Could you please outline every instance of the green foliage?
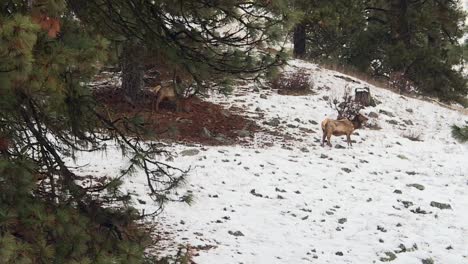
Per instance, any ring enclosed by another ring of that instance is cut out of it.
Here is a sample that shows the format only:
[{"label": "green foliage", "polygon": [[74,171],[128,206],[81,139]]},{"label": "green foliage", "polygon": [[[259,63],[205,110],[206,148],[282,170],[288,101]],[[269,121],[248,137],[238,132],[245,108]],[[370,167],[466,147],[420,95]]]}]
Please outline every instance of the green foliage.
[{"label": "green foliage", "polygon": [[453,125],[452,128],[452,136],[457,140],[461,142],[467,142],[468,140],[468,126],[462,127],[458,127],[460,126]]},{"label": "green foliage", "polygon": [[389,77],[392,82],[392,73],[400,73],[422,93],[436,96],[447,101],[459,100],[468,94],[467,80],[458,68],[466,63],[466,43],[462,44],[458,42],[466,31],[465,23],[466,13],[461,10],[460,1],[421,1],[393,0],[389,1],[377,0],[365,1],[361,0],[351,1],[338,0],[328,1],[307,1],[295,0],[301,10],[305,10],[304,20],[308,25],[307,35],[309,56],[317,60],[330,62],[350,66],[379,77]]}]

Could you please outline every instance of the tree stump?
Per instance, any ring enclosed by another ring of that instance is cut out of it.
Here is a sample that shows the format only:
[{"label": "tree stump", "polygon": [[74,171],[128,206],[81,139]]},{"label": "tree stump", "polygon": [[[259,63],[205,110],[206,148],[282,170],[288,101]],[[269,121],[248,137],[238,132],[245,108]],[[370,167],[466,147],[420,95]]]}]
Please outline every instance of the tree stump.
[{"label": "tree stump", "polygon": [[366,107],[371,105],[372,99],[370,93],[370,89],[367,87],[363,87],[365,88],[356,88],[355,91],[355,102],[361,105]]}]

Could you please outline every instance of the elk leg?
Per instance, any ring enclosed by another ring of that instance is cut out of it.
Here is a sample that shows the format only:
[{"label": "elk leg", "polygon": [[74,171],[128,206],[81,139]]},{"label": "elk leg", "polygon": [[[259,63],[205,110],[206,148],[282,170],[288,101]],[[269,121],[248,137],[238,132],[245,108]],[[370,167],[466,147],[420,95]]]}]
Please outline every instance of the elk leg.
[{"label": "elk leg", "polygon": [[331,137],[332,133],[330,132],[331,133],[327,133],[327,145],[331,147],[332,147],[331,141]]},{"label": "elk leg", "polygon": [[326,135],[326,133],[323,129],[323,133],[321,146],[324,147]]},{"label": "elk leg", "polygon": [[352,146],[350,134],[345,135],[347,136],[347,140],[348,146],[352,147],[350,146]]},{"label": "elk leg", "polygon": [[159,111],[159,105],[161,102],[163,98],[161,97],[163,96],[158,96],[156,100],[156,111],[160,112]]}]

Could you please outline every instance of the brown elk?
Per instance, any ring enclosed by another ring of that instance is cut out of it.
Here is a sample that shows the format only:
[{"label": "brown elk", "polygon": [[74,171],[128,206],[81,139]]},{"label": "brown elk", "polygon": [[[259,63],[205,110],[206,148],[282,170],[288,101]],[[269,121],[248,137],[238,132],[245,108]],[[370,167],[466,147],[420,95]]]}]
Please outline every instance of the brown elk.
[{"label": "brown elk", "polygon": [[180,100],[176,91],[174,85],[168,85],[162,86],[161,84],[149,89],[155,94],[155,100],[153,100],[152,109],[159,111],[159,104],[165,100],[173,102],[176,106],[177,113],[180,109]]},{"label": "brown elk", "polygon": [[322,142],[322,148],[325,142],[325,138],[327,138],[327,145],[331,147],[332,146],[330,140],[332,135],[335,136],[341,136],[346,135],[347,141],[348,146],[352,146],[351,138],[351,134],[357,129],[361,128],[364,123],[369,119],[361,114],[357,114],[352,120],[346,119],[337,120],[327,119],[323,120],[321,124],[323,133]]}]

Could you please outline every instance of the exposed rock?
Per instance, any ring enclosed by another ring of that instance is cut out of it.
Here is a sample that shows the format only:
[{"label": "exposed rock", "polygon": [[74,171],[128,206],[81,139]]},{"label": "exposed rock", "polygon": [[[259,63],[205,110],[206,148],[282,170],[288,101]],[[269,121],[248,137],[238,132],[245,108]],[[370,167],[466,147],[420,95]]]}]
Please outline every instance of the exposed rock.
[{"label": "exposed rock", "polygon": [[442,210],[445,209],[452,209],[451,205],[450,204],[435,202],[436,201],[431,201],[430,206],[438,208]]},{"label": "exposed rock", "polygon": [[407,125],[414,125],[412,121],[410,120],[403,120],[403,122]]},{"label": "exposed rock", "polygon": [[300,149],[302,152],[307,153],[310,151],[305,147],[304,147]]},{"label": "exposed rock", "polygon": [[202,135],[207,138],[211,138],[212,137],[212,133],[205,127],[203,127],[202,131]]},{"label": "exposed rock", "polygon": [[346,147],[339,144],[336,144],[335,147],[337,149],[346,149]]},{"label": "exposed rock", "polygon": [[255,192],[255,189],[252,189],[250,192],[251,194],[257,197],[263,197],[263,195]]},{"label": "exposed rock", "polygon": [[368,117],[373,118],[377,118],[380,116],[378,114],[374,112],[370,112],[368,115]]},{"label": "exposed rock", "polygon": [[251,132],[247,130],[240,130],[236,131],[236,134],[241,137],[249,137],[251,136]]},{"label": "exposed rock", "polygon": [[383,109],[379,110],[379,113],[386,115],[390,117],[394,117],[396,116],[392,113],[388,111],[382,110]]},{"label": "exposed rock", "polygon": [[380,261],[385,262],[390,262],[396,259],[397,257],[393,252],[387,251],[389,252],[385,252],[383,253],[387,256],[386,257],[382,257],[381,256]]},{"label": "exposed rock", "polygon": [[244,236],[244,234],[240,231],[234,231],[236,232],[232,231],[228,231],[228,234],[238,237],[240,236]]},{"label": "exposed rock", "polygon": [[428,258],[426,259],[422,259],[422,264],[434,264],[435,263],[433,259],[432,258]]},{"label": "exposed rock", "polygon": [[420,214],[428,214],[428,212],[424,210],[423,210],[419,207],[417,208],[409,211],[413,212],[411,213]]},{"label": "exposed rock", "polygon": [[343,256],[344,255],[343,252],[339,251],[334,254],[338,256]]},{"label": "exposed rock", "polygon": [[312,120],[308,120],[308,122],[314,125],[318,125],[318,123],[316,121]]},{"label": "exposed rock", "polygon": [[265,99],[267,99],[267,95],[266,94],[262,94],[261,93],[260,98]]},{"label": "exposed rock", "polygon": [[402,191],[397,189],[395,189],[393,193],[400,194],[402,194]]},{"label": "exposed rock", "polygon": [[321,154],[320,157],[322,159],[326,159],[329,157],[327,155],[323,154]]},{"label": "exposed rock", "polygon": [[351,171],[351,169],[347,168],[342,168],[340,169],[347,173],[350,173]]},{"label": "exposed rock", "polygon": [[329,96],[324,95],[322,98],[324,101],[328,101],[330,99]]},{"label": "exposed rock", "polygon": [[425,187],[423,185],[415,183],[411,184],[407,184],[406,186],[411,187],[413,187],[417,189],[422,191],[423,189],[424,191]]},{"label": "exposed rock", "polygon": [[387,123],[394,125],[398,125],[398,121],[391,119],[393,120],[386,120]]},{"label": "exposed rock", "polygon": [[276,127],[280,125],[280,123],[281,123],[279,118],[274,118],[267,122],[268,125]]},{"label": "exposed rock", "polygon": [[409,108],[407,108],[406,111],[410,113],[413,113],[413,109]]},{"label": "exposed rock", "polygon": [[339,224],[345,224],[343,223],[347,222],[347,218],[342,218],[338,219],[338,221]]},{"label": "exposed rock", "polygon": [[182,151],[181,150],[180,155],[185,156],[194,156],[200,153],[201,152],[197,149],[187,149]]}]

